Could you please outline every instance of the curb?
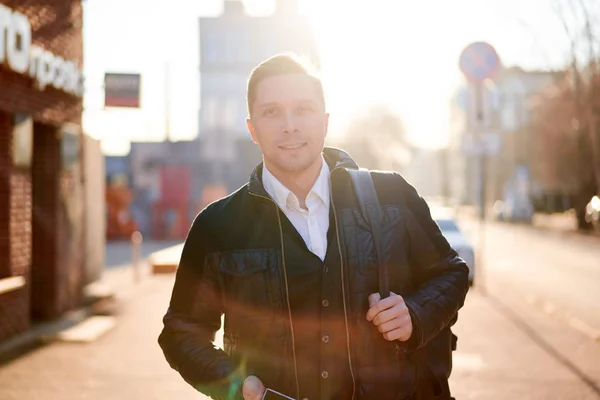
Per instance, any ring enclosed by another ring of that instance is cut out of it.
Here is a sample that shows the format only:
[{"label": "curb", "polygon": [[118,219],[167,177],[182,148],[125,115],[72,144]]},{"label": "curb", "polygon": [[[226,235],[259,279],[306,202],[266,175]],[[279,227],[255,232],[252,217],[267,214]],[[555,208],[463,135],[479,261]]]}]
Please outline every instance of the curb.
[{"label": "curb", "polygon": [[169,274],[175,274],[178,268],[178,263],[164,263],[166,262],[160,263],[150,262],[151,267],[151,271],[153,275]]},{"label": "curb", "polygon": [[0,365],[7,363],[21,356],[30,351],[49,343],[44,339],[50,336],[55,336],[60,332],[76,325],[93,315],[91,306],[88,307],[81,308],[71,312],[56,321],[34,325],[29,330],[6,341],[0,344]]},{"label": "curb", "polygon": [[148,257],[148,261],[152,274],[156,275],[165,274],[173,274],[177,271],[183,248],[183,243],[153,253]]},{"label": "curb", "polygon": [[57,320],[32,325],[28,330],[4,341],[0,343],[0,365],[7,363],[31,351],[53,342],[50,338],[58,336],[60,332],[72,328],[93,316],[113,314],[117,300],[113,292],[102,296],[97,296],[91,295],[84,300],[84,306],[68,312]]}]

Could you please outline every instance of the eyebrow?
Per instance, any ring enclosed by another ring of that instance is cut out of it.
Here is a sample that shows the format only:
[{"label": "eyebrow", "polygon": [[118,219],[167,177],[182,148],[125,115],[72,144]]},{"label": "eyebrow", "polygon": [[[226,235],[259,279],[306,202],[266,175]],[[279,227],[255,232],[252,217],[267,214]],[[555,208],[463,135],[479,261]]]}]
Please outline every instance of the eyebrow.
[{"label": "eyebrow", "polygon": [[[262,108],[275,106],[279,106],[282,104],[275,102],[266,102],[268,103],[263,103],[258,105],[259,108]],[[308,99],[305,99],[297,101],[297,103],[310,103],[314,105],[318,104],[317,103],[316,101]]]},{"label": "eyebrow", "polygon": [[258,107],[263,108],[274,106],[278,106],[279,104],[280,103],[270,102],[268,103],[263,103],[258,105]]}]

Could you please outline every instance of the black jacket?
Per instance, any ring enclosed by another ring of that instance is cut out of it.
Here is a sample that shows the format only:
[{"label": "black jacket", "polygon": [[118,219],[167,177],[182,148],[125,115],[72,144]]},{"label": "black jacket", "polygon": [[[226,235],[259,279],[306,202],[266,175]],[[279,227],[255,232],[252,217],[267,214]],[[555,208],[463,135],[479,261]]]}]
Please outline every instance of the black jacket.
[{"label": "black jacket", "polygon": [[[295,396],[292,343],[286,290],[285,259],[282,255],[281,214],[262,186],[259,165],[248,184],[229,196],[210,205],[197,216],[189,233],[183,251],[170,304],[159,341],[168,362],[192,386],[216,399],[241,399],[240,387],[245,376],[252,374],[270,379],[268,384]],[[427,362],[439,381],[447,380],[451,366],[447,345],[425,346],[454,322],[468,290],[468,267],[449,245],[430,215],[428,206],[411,185],[396,173],[375,172],[373,178],[384,213],[384,250],[388,265],[396,266],[389,271],[390,289],[404,298],[412,316],[413,334],[408,342],[388,342],[365,317],[368,309],[368,295],[377,292],[377,270],[372,237],[353,192],[351,181],[344,168],[358,168],[350,156],[337,149],[326,148],[323,153],[331,169],[332,211],[336,222],[342,266],[345,324],[355,399],[402,399],[414,393],[417,377],[415,355],[428,351]],[[215,333],[220,329],[222,313],[227,315],[224,328],[224,351],[214,346]]]}]

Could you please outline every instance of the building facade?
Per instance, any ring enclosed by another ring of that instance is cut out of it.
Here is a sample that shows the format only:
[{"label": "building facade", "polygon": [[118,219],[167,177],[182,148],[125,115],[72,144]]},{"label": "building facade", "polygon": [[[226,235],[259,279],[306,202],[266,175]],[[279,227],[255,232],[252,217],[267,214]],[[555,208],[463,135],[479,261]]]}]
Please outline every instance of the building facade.
[{"label": "building facade", "polygon": [[200,18],[200,87],[201,107],[199,121],[199,139],[202,159],[209,167],[208,182],[211,187],[222,184],[230,191],[244,184],[247,180],[252,169],[260,159],[260,151],[250,138],[245,121],[247,117],[246,94],[247,80],[253,68],[263,60],[280,52],[291,51],[308,60],[314,67],[319,68],[319,59],[316,44],[307,18],[299,13],[297,0],[277,0],[275,12],[271,15],[262,17],[251,17],[246,14],[242,1],[237,0],[224,0],[224,13],[218,17]]},{"label": "building facade", "polygon": [[483,122],[479,124],[476,118],[474,89],[467,86],[458,89],[451,105],[450,143],[449,156],[451,183],[451,196],[455,202],[463,204],[479,204],[479,196],[482,176],[478,153],[480,149],[478,142],[478,135],[481,131],[485,139],[483,149],[486,153],[484,170],[485,176],[486,198],[489,202],[506,199],[507,193],[515,192],[517,186],[522,187],[524,182],[529,180],[529,161],[531,154],[530,108],[528,104],[531,98],[542,91],[556,79],[557,73],[545,71],[527,71],[517,67],[505,68],[494,82],[490,82],[483,88]]},{"label": "building facade", "polygon": [[26,331],[34,322],[55,319],[80,304],[88,275],[85,270],[85,178],[82,157],[84,142],[81,130],[83,83],[81,68],[83,60],[81,0],[48,0],[44,1],[0,0],[0,120],[0,341]]}]

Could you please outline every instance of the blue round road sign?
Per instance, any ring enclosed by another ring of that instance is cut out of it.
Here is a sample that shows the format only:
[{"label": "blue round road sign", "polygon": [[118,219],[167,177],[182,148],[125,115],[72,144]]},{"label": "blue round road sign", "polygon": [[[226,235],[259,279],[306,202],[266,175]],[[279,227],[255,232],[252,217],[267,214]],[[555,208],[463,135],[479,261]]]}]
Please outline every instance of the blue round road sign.
[{"label": "blue round road sign", "polygon": [[475,42],[466,47],[461,54],[459,62],[460,69],[469,81],[480,82],[486,79],[490,79],[499,71],[501,66],[499,57],[495,49],[490,44],[483,42]]}]

